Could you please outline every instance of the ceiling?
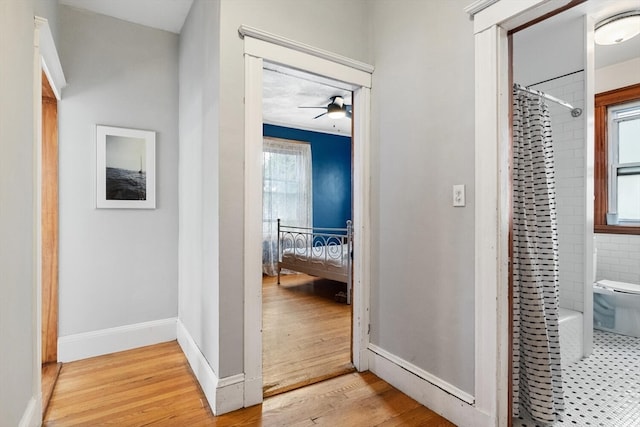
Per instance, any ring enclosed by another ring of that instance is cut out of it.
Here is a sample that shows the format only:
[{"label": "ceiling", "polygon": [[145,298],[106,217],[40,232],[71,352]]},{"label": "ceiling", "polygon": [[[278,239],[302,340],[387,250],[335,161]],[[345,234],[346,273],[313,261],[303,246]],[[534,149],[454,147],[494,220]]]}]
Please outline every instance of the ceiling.
[{"label": "ceiling", "polygon": [[[581,16],[586,15],[593,19],[595,24],[609,17],[627,11],[639,9],[640,4],[639,0],[592,0],[581,4],[551,18],[541,22],[530,28],[533,36],[535,37],[535,33],[554,32],[554,28],[564,25],[571,20]],[[640,36],[637,36],[625,42],[615,45],[602,46],[596,44],[594,53],[595,67],[597,69],[623,62],[640,57]]]},{"label": "ceiling", "polygon": [[263,121],[266,123],[347,136],[351,135],[351,118],[330,119],[326,114],[321,117],[315,117],[326,112],[325,108],[298,108],[302,106],[309,107],[326,107],[330,102],[331,96],[342,96],[346,105],[352,105],[352,94],[350,90],[337,87],[339,83],[335,82],[334,86],[324,83],[317,82],[317,77],[288,69],[267,64],[263,73]]},{"label": "ceiling", "polygon": [[[263,86],[263,120],[268,123],[343,135],[351,135],[351,120],[346,118],[334,120],[324,116],[314,119],[318,114],[323,113],[323,109],[300,109],[299,106],[327,106],[330,96],[343,95],[347,104],[351,104],[351,92],[340,83],[326,82],[318,83],[319,79],[313,76],[293,73],[289,70],[273,68],[265,70]],[[179,34],[190,9],[193,0],[58,0],[63,4],[151,27]],[[586,13],[594,18],[595,22],[622,11],[637,9],[638,0],[591,0],[564,13],[570,16]],[[640,36],[619,45],[607,46],[595,46],[596,69],[640,56]]]},{"label": "ceiling", "polygon": [[193,2],[193,0],[58,0],[60,4],[71,6],[79,9],[83,9],[142,25],[167,31],[179,34]]},{"label": "ceiling", "polygon": [[[595,53],[595,68],[598,69],[614,64],[630,60],[631,59],[640,57],[640,35],[620,44],[603,46],[596,44]],[[594,10],[592,14],[596,23],[614,15],[627,11],[636,9],[640,9],[640,2],[637,0],[618,0],[614,2],[599,2],[604,6]]]}]

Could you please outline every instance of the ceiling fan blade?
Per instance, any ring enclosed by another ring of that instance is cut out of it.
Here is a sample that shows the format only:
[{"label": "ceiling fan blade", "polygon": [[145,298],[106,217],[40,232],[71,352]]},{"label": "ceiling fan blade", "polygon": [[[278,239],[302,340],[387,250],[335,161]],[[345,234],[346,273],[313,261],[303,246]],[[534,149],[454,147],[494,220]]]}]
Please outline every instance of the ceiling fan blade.
[{"label": "ceiling fan blade", "polygon": [[324,113],[323,113],[313,118],[314,120],[327,114],[329,113],[326,112]]},{"label": "ceiling fan blade", "polygon": [[325,106],[300,106],[297,108],[308,109],[325,109],[326,111],[327,107]]}]

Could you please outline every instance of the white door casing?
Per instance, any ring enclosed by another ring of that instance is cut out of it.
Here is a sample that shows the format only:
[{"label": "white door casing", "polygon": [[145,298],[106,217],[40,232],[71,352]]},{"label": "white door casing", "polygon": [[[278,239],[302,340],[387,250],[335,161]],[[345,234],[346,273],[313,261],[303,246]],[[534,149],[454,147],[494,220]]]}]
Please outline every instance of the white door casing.
[{"label": "white door casing", "polygon": [[[244,200],[245,206],[262,205],[262,76],[264,61],[270,62],[328,78],[341,83],[344,89],[353,90],[353,120],[354,126],[352,138],[354,156],[353,165],[353,220],[354,226],[353,293],[353,363],[359,371],[368,370],[367,348],[369,341],[368,328],[369,324],[370,208],[369,204],[370,160],[369,152],[370,122],[370,93],[373,66],[246,26],[240,26],[239,32],[244,38],[245,70],[245,177]],[[245,209],[244,228],[244,276],[245,280],[244,323],[244,372],[245,378],[244,407],[262,402],[262,313],[261,242],[262,209]]]}]

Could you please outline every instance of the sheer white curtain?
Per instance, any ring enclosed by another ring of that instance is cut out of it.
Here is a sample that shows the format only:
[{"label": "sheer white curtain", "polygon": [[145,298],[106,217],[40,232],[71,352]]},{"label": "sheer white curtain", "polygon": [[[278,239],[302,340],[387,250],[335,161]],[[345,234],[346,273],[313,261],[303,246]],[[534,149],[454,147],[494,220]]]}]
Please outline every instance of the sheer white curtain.
[{"label": "sheer white curtain", "polygon": [[312,169],[310,144],[306,143],[273,138],[265,138],[263,148],[263,273],[270,275],[276,275],[278,258],[277,249],[277,219],[281,219],[281,224],[290,226],[311,227],[312,223]]}]

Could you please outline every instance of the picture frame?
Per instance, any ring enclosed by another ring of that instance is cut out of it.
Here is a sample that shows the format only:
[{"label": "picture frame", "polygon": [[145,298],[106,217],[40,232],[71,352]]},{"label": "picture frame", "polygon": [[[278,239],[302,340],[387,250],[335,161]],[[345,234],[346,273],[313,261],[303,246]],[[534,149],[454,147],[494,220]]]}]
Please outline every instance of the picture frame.
[{"label": "picture frame", "polygon": [[156,183],[155,152],[156,132],[152,131],[100,125],[96,125],[96,208],[137,209],[156,209],[155,190]]}]

